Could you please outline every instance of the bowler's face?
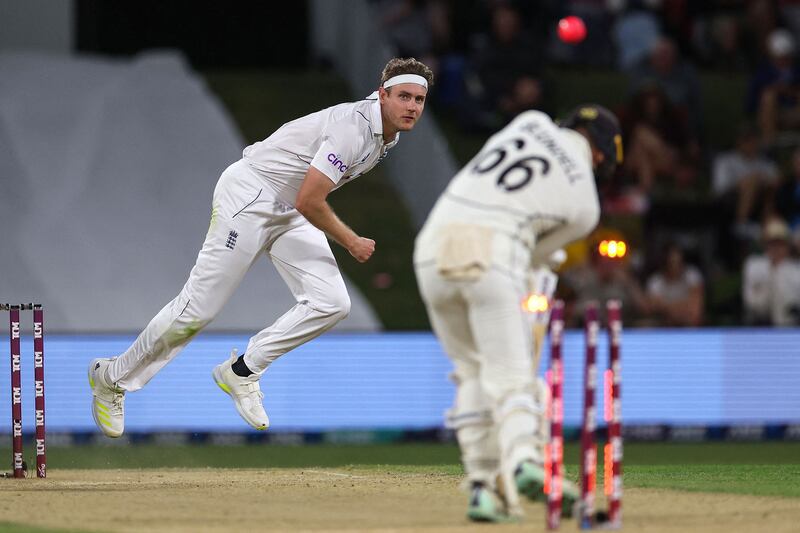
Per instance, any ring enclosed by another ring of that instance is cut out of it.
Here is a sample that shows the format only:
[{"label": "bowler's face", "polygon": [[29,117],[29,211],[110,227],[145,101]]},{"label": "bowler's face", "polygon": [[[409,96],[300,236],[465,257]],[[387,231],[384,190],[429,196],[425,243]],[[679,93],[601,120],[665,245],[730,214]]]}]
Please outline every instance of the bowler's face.
[{"label": "bowler's face", "polygon": [[424,109],[427,92],[426,88],[415,83],[404,83],[393,86],[388,90],[381,88],[379,92],[384,123],[384,131],[390,130],[399,131],[408,131],[412,129],[421,115]]}]

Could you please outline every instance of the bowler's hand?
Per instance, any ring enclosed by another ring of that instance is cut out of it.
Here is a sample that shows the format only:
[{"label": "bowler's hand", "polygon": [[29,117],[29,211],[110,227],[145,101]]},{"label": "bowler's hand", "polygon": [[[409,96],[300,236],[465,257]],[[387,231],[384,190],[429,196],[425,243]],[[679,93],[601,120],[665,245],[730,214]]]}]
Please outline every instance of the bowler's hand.
[{"label": "bowler's hand", "polygon": [[358,261],[362,263],[366,262],[372,255],[375,249],[375,241],[371,239],[361,237],[357,237],[355,241],[348,249],[349,253]]}]

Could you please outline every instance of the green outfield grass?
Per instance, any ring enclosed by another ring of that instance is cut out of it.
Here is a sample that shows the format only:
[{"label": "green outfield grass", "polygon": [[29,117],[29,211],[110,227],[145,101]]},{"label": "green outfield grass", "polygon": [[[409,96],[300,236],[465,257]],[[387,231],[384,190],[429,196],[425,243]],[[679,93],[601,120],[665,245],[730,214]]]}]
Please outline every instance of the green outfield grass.
[{"label": "green outfield grass", "polygon": [[[450,444],[319,445],[302,446],[264,445],[234,446],[105,446],[49,447],[48,464],[51,469],[210,468],[322,468],[373,467],[396,471],[429,471],[457,476],[461,473],[457,446]],[[624,481],[626,486],[707,492],[716,492],[800,498],[800,443],[788,442],[759,443],[628,443],[625,448]],[[565,461],[571,474],[577,474],[578,446],[570,442],[565,449]],[[0,457],[9,455],[9,449],[0,449]]]},{"label": "green outfield grass", "polygon": [[625,470],[624,481],[626,487],[654,488],[698,492],[719,492],[750,495],[800,498],[800,464],[788,465],[744,465],[740,464],[708,465],[693,464],[676,466],[668,465],[633,465]]},{"label": "green outfield grass", "polygon": [[[195,467],[267,468],[316,466],[321,467],[336,467],[348,465],[397,465],[448,466],[459,464],[458,448],[453,444],[423,444],[343,445],[323,444],[301,446],[279,445],[214,446],[210,445],[166,446],[149,445],[48,447],[48,463],[53,468],[124,468]],[[685,465],[771,465],[792,464],[800,466],[800,442],[714,442],[710,443],[626,443],[625,448],[625,466],[652,465],[678,466]],[[578,462],[578,443],[568,443],[565,450],[565,460],[568,464]],[[0,457],[11,452],[6,448],[0,448]]]},{"label": "green outfield grass", "polygon": [[[64,469],[243,468],[300,468],[373,469],[392,473],[415,472],[442,474],[452,476],[455,485],[462,474],[457,447],[451,444],[406,444],[350,445],[319,444],[302,446],[269,445],[219,446],[194,445],[180,446],[129,445],[53,447],[48,448],[48,465],[51,472]],[[625,449],[624,484],[627,489],[650,488],[692,492],[723,493],[784,498],[800,498],[800,442],[719,443],[627,443]],[[38,528],[0,521],[0,533],[63,533],[76,530]],[[568,443],[565,452],[568,476],[577,478],[578,443]],[[9,457],[10,448],[0,446],[0,457]],[[16,483],[12,480],[0,480],[4,483]]]}]

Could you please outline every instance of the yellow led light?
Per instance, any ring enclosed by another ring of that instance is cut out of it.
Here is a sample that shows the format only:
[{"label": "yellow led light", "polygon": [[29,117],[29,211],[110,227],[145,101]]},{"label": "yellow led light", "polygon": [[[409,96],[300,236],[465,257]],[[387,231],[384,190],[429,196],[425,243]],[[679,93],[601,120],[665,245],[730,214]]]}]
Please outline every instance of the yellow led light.
[{"label": "yellow led light", "polygon": [[598,244],[598,252],[602,257],[615,258],[621,258],[625,256],[627,252],[627,246],[624,241],[604,240]]}]

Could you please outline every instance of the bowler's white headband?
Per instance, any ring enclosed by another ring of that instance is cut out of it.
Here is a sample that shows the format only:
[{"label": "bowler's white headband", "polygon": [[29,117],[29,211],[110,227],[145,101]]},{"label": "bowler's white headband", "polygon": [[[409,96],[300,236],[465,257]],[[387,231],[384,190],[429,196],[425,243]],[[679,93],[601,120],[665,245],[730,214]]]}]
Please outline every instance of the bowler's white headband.
[{"label": "bowler's white headband", "polygon": [[414,74],[402,74],[390,78],[383,83],[383,88],[387,89],[395,85],[406,83],[414,83],[422,86],[428,89],[428,84],[426,79],[422,76]]}]

